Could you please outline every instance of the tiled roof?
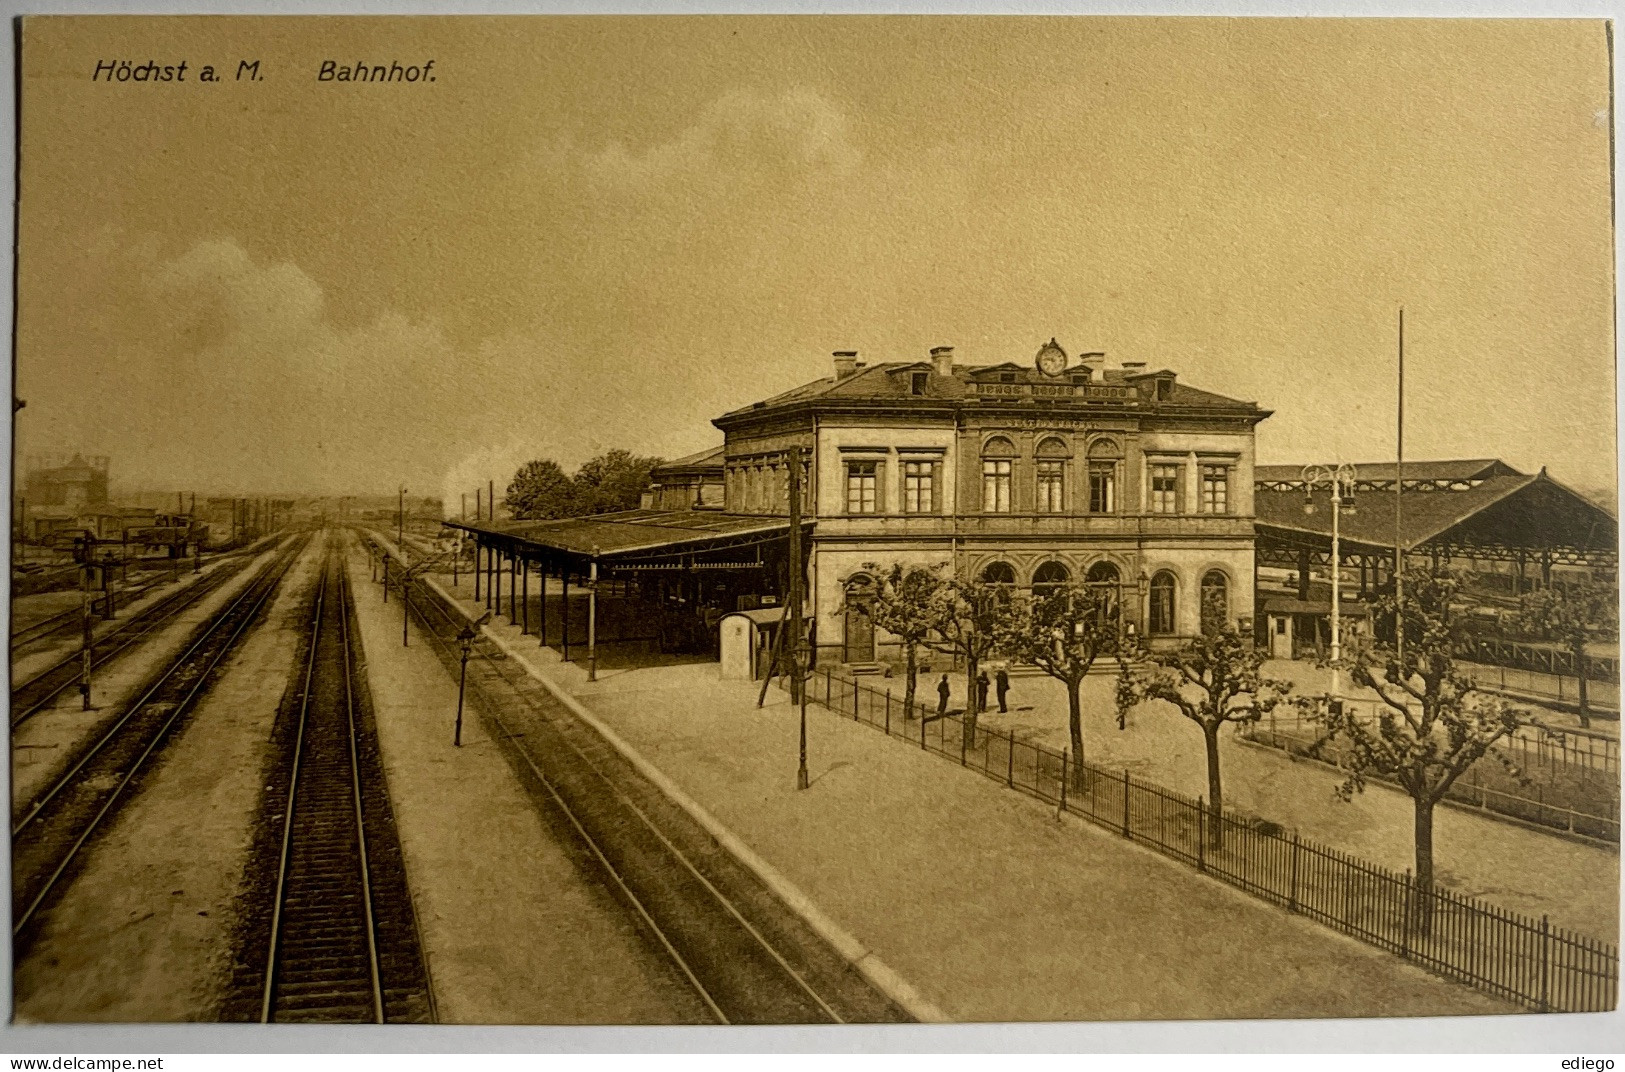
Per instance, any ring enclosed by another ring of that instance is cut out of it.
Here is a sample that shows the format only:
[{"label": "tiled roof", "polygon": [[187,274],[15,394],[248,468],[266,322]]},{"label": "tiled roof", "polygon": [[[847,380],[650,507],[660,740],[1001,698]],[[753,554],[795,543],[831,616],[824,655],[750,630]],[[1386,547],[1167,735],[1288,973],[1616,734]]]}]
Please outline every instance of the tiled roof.
[{"label": "tiled roof", "polygon": [[674,473],[678,471],[692,469],[712,469],[721,470],[725,463],[724,447],[719,445],[715,447],[663,463],[653,469],[651,475],[657,478],[664,473]]},{"label": "tiled roof", "polygon": [[[1428,460],[1406,461],[1403,466],[1404,478],[1408,481],[1458,481],[1481,480],[1492,476],[1523,475],[1498,459],[1468,459],[1464,460]],[[1304,466],[1300,464],[1255,465],[1254,478],[1256,482],[1283,482],[1300,480]],[[1396,462],[1389,461],[1372,463],[1352,463],[1357,475],[1357,481],[1393,481],[1397,472]]]},{"label": "tiled roof", "polygon": [[[1388,549],[1395,544],[1395,500],[1400,499],[1402,522],[1399,540],[1408,550],[1449,535],[1530,548],[1546,546],[1606,551],[1617,545],[1617,523],[1609,512],[1542,473],[1534,475],[1502,474],[1487,477],[1470,489],[1449,491],[1370,492],[1355,495],[1355,512],[1342,511],[1339,526],[1342,540]],[[1327,490],[1314,493],[1315,514],[1304,514],[1305,496],[1302,491],[1255,490],[1255,512],[1261,536],[1303,534],[1322,540],[1330,538],[1332,519]]]},{"label": "tiled roof", "polygon": [[535,521],[444,522],[453,528],[510,538],[538,549],[603,558],[679,548],[696,552],[746,536],[769,536],[789,532],[788,519],[726,514],[710,511],[671,511],[635,510],[573,518]]},{"label": "tiled roof", "polygon": [[[882,362],[864,366],[844,377],[827,376],[722,415],[722,420],[813,399],[844,400],[908,400],[913,403],[938,403],[975,397],[968,385],[1002,373],[1016,376],[1016,383],[1068,383],[1067,374],[1052,379],[1027,366],[1010,363],[987,366],[954,365],[952,377],[937,375],[929,362]],[[1158,402],[1162,405],[1250,407],[1257,405],[1185,385],[1175,379],[1170,396]],[[1166,371],[1105,369],[1094,383],[1123,386],[1151,377],[1174,375]],[[913,394],[910,376],[898,374],[919,371],[928,373],[924,396]],[[1068,372],[1076,372],[1080,366],[1073,366]]]}]

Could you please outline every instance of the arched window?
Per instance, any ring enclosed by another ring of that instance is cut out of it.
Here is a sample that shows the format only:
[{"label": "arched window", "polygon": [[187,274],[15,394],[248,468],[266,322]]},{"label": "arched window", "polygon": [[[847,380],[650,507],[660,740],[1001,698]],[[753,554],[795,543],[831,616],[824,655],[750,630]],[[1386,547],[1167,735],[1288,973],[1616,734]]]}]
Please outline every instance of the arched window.
[{"label": "arched window", "polygon": [[1108,439],[1099,439],[1088,446],[1089,512],[1095,514],[1114,514],[1117,507],[1116,494],[1117,474],[1121,456],[1121,452],[1116,443]]},{"label": "arched window", "polygon": [[987,441],[983,449],[983,509],[985,513],[1008,513],[1012,510],[1011,495],[1013,461],[1017,454],[1014,444],[1006,437],[996,436]]},{"label": "arched window", "polygon": [[1229,617],[1228,594],[1228,579],[1221,570],[1210,570],[1202,577],[1200,594],[1201,600],[1201,630],[1206,635],[1218,634],[1225,628]]},{"label": "arched window", "polygon": [[1064,564],[1054,561],[1042,563],[1033,574],[1032,586],[1033,594],[1036,599],[1046,599],[1055,593],[1057,589],[1069,583],[1071,576],[1070,572]]},{"label": "arched window", "polygon": [[1113,563],[1103,560],[1095,563],[1087,571],[1085,581],[1094,593],[1102,618],[1106,620],[1118,619],[1121,600],[1121,580],[1119,571]]},{"label": "arched window", "polygon": [[1152,578],[1150,585],[1150,602],[1149,631],[1153,634],[1167,635],[1176,632],[1175,606],[1176,582],[1174,575],[1167,571],[1161,571]]},{"label": "arched window", "polygon": [[1014,570],[1010,564],[1005,562],[993,562],[984,568],[980,578],[983,583],[1013,586],[1016,582]]},{"label": "arched window", "polygon": [[1062,513],[1065,509],[1066,457],[1070,454],[1065,442],[1061,438],[1051,436],[1039,443],[1036,452],[1036,511],[1040,513]]}]

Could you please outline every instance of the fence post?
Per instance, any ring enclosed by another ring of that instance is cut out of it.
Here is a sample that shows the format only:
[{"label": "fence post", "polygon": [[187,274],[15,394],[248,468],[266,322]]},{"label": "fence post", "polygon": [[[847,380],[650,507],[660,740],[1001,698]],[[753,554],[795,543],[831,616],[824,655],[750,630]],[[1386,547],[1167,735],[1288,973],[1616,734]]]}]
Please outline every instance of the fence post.
[{"label": "fence post", "polygon": [[1408,958],[1409,954],[1410,934],[1413,896],[1411,870],[1407,869],[1404,876],[1403,913],[1400,954],[1402,958]]},{"label": "fence post", "polygon": [[1542,944],[1541,969],[1540,1008],[1542,1012],[1551,1012],[1549,1000],[1550,948],[1550,931],[1548,915],[1543,914],[1541,922],[1541,940]]},{"label": "fence post", "polygon": [[1006,735],[1007,745],[1007,787],[1013,788],[1014,737],[1013,732]]},{"label": "fence post", "polygon": [[1069,750],[1063,750],[1061,769],[1060,796],[1060,810],[1065,811],[1067,804],[1067,790],[1069,754]]},{"label": "fence post", "polygon": [[891,691],[889,687],[885,690],[885,732],[889,735],[890,729],[891,707]]},{"label": "fence post", "polygon": [[1126,838],[1131,838],[1130,819],[1130,777],[1129,773],[1125,768],[1123,778],[1123,798],[1122,835]]},{"label": "fence post", "polygon": [[1198,827],[1197,850],[1197,863],[1199,871],[1205,871],[1206,810],[1205,805],[1205,798],[1199,796],[1197,809]]},{"label": "fence post", "polygon": [[1299,885],[1300,836],[1295,829],[1293,836],[1293,844],[1290,873],[1290,887],[1288,907],[1289,911],[1298,912],[1297,898]]}]

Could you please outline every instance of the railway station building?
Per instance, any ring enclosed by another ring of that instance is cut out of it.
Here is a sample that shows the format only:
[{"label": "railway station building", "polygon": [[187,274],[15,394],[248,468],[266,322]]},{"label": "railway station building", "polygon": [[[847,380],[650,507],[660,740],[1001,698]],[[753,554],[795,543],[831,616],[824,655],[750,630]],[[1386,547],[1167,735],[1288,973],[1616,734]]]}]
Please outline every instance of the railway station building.
[{"label": "railway station building", "polygon": [[853,351],[836,351],[827,376],[717,417],[723,446],[658,468],[643,510],[560,521],[449,522],[513,569],[535,563],[596,587],[609,577],[638,578],[640,593],[683,604],[702,622],[731,611],[778,605],[787,586],[788,464],[801,465],[811,626],[818,659],[860,664],[875,660],[888,647],[858,608],[873,591],[875,570],[896,563],[929,565],[1019,589],[1072,582],[1093,584],[1117,604],[1124,627],[1164,646],[1203,629],[1202,609],[1248,631],[1254,615],[1254,432],[1269,410],[1183,383],[1176,372],[1132,362],[1110,365],[1098,351],[1072,357],[1053,339],[1024,361],[975,366],[956,364],[952,347],[937,347],[919,359],[866,363]]}]

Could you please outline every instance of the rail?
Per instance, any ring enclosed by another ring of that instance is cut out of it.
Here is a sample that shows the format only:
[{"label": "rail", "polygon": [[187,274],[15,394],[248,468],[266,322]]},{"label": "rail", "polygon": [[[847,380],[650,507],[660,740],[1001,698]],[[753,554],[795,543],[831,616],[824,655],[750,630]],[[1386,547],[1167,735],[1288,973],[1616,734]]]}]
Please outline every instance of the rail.
[{"label": "rail", "polygon": [[[810,976],[804,946],[788,952],[777,923],[763,916],[758,897],[722,889],[730,881],[715,874],[714,846],[695,846],[685,834],[668,830],[650,814],[662,807],[656,791],[642,791],[609,774],[615,759],[597,737],[584,728],[480,635],[470,640],[469,691],[502,744],[511,748],[702,1006],[706,1016],[718,1023],[834,1023],[907,1019],[896,1007],[869,1005],[853,1016],[849,1005],[858,1000],[849,989],[837,994]],[[367,539],[385,555],[384,583],[399,591],[408,584],[407,604],[421,632],[430,638],[445,667],[455,674],[463,654],[457,636],[468,623],[465,616],[415,579],[404,577],[388,546],[369,533]]]},{"label": "rail", "polygon": [[220,666],[262,610],[305,545],[302,539],[286,549],[198,631],[183,652],[119,715],[31,805],[13,825],[14,939],[23,936],[48,898],[56,892],[86,844],[124,799],[131,785],[167,739],[174,726],[192,709]]}]

